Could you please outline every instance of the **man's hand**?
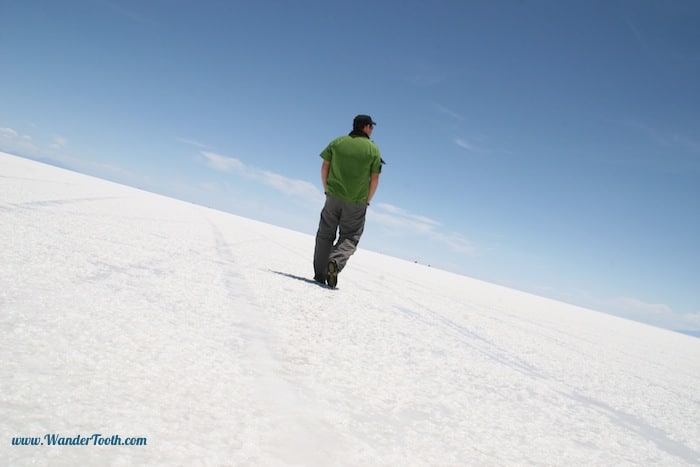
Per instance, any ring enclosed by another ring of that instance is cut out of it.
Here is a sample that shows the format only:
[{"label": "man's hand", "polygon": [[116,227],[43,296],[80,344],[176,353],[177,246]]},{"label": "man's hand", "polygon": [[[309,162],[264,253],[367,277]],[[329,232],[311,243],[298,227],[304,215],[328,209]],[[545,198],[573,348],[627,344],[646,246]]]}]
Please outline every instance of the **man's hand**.
[{"label": "man's hand", "polygon": [[379,181],[379,174],[377,173],[375,174],[370,174],[369,191],[369,192],[367,200],[367,205],[369,206],[372,199],[378,187]]},{"label": "man's hand", "polygon": [[327,188],[326,186],[331,164],[330,161],[328,161],[324,160],[322,164],[321,171],[321,178],[323,186],[324,191],[327,195]]}]

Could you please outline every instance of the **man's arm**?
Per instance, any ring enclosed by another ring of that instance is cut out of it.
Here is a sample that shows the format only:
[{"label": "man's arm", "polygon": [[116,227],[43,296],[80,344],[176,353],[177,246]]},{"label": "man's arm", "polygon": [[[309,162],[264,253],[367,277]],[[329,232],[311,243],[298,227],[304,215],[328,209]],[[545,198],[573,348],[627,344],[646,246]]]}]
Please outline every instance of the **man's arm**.
[{"label": "man's arm", "polygon": [[324,160],[322,164],[321,171],[321,178],[323,186],[324,192],[326,194],[327,190],[326,186],[331,163],[330,161]]},{"label": "man's arm", "polygon": [[371,173],[370,176],[369,188],[369,192],[367,200],[367,204],[369,205],[378,187],[379,181],[379,173]]}]

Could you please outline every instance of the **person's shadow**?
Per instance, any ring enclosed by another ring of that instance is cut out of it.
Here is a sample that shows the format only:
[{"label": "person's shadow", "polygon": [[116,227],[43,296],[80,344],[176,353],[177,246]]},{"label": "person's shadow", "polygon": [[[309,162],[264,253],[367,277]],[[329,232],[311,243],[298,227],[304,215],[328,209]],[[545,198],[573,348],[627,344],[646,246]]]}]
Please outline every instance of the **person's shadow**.
[{"label": "person's shadow", "polygon": [[296,280],[316,285],[324,288],[333,289],[326,284],[318,282],[312,279],[307,278],[283,272],[271,270],[271,272],[276,274]]}]

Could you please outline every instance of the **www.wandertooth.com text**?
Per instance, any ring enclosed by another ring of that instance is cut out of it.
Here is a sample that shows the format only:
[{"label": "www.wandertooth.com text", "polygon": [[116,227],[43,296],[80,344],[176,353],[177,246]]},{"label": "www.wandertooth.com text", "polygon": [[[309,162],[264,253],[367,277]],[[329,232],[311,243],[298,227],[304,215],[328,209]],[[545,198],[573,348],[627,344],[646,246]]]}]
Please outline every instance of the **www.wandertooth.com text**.
[{"label": "www.wandertooth.com text", "polygon": [[12,437],[12,446],[39,446],[43,445],[54,446],[143,446],[147,445],[147,437],[124,437],[117,435],[106,436],[99,433],[96,433],[89,436],[84,436],[79,434],[74,436],[62,436],[59,434],[46,434],[42,437]]}]

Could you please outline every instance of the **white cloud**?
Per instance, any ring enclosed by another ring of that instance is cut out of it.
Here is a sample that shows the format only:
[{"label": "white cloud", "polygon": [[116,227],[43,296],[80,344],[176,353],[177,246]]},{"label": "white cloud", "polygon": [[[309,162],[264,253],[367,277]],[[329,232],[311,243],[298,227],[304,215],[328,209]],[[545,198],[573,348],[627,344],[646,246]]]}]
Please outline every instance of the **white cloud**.
[{"label": "white cloud", "polygon": [[47,158],[55,160],[59,162],[64,162],[59,152],[67,146],[69,142],[67,138],[59,135],[53,135],[51,143],[46,146],[37,144],[31,136],[22,134],[11,128],[0,128],[0,149],[11,153],[26,156]]},{"label": "white cloud", "polygon": [[692,313],[682,313],[673,310],[671,306],[661,303],[651,303],[630,296],[605,297],[595,294],[589,290],[583,289],[563,289],[547,286],[539,286],[531,290],[533,293],[580,306],[626,319],[639,322],[666,329],[678,331],[693,331],[700,330],[700,312]]},{"label": "white cloud", "polygon": [[546,288],[540,287],[539,291],[550,297],[572,303],[577,303],[588,308],[604,312],[624,318],[645,323],[659,327],[675,330],[700,330],[700,313],[679,313],[674,311],[671,306],[661,303],[649,303],[637,298],[619,296],[621,297],[607,298],[597,297],[588,290],[573,290],[568,292],[552,288]]},{"label": "white cloud", "polygon": [[675,312],[669,305],[663,304],[648,303],[638,299],[630,297],[617,297],[602,302],[606,310],[616,315],[658,326],[670,329],[681,330],[691,330],[700,329],[700,313],[695,313],[683,314]]},{"label": "white cloud", "polygon": [[419,223],[429,224],[435,226],[442,225],[436,221],[424,216],[416,215],[410,213],[406,210],[387,203],[379,203],[375,206],[382,210],[399,217],[410,219]]},{"label": "white cloud", "polygon": [[238,173],[242,175],[246,175],[246,167],[242,162],[237,159],[220,155],[212,152],[202,151],[201,154],[205,157],[207,166],[218,171]]},{"label": "white cloud", "polygon": [[195,140],[192,140],[184,138],[179,138],[179,136],[176,140],[182,143],[183,143],[203,149],[207,149],[210,147],[206,145]]},{"label": "white cloud", "polygon": [[465,117],[458,113],[440,104],[435,103],[433,106],[438,112],[449,116],[454,119],[461,122],[465,120]]},{"label": "white cloud", "polygon": [[694,133],[688,134],[676,129],[667,129],[657,128],[648,124],[634,120],[626,119],[628,120],[612,120],[617,124],[625,128],[630,129],[641,134],[658,146],[665,148],[671,148],[690,152],[696,154],[700,153],[700,138]]},{"label": "white cloud", "polygon": [[424,61],[420,61],[412,64],[412,69],[409,73],[408,80],[415,85],[423,87],[436,85],[444,81],[448,77],[444,70],[435,64]]},{"label": "white cloud", "polygon": [[36,155],[38,152],[38,148],[29,135],[22,135],[13,129],[9,128],[0,128],[0,150],[3,150],[12,153],[28,155]]},{"label": "white cloud", "polygon": [[0,137],[7,138],[15,138],[19,136],[17,132],[14,130],[10,128],[0,128]]},{"label": "white cloud", "polygon": [[643,322],[673,329],[685,328],[687,325],[696,328],[700,325],[700,320],[696,320],[694,324],[684,319],[693,315],[683,315],[673,312],[670,306],[660,303],[648,303],[633,297],[618,297],[604,301],[605,307],[613,313],[617,315]]},{"label": "white cloud", "polygon": [[625,22],[628,28],[640,46],[645,52],[649,52],[650,48],[642,33],[638,26],[628,17],[626,17]]},{"label": "white cloud", "polygon": [[48,146],[52,149],[57,150],[58,150],[63,148],[67,146],[69,141],[65,138],[61,136],[57,135],[56,134],[53,138],[53,143]]},{"label": "white cloud", "polygon": [[255,179],[259,178],[265,184],[272,187],[281,192],[289,195],[312,199],[317,199],[322,196],[319,190],[311,183],[303,180],[293,179],[267,171],[259,172],[255,169]]},{"label": "white cloud", "polygon": [[381,224],[392,229],[394,235],[405,235],[407,234],[425,236],[432,240],[446,245],[456,252],[472,255],[476,253],[474,246],[468,240],[458,233],[450,232],[446,233],[439,230],[441,224],[435,220],[422,216],[413,214],[401,208],[385,203],[378,203],[373,210],[370,211],[368,215]]},{"label": "white cloud", "polygon": [[234,173],[273,188],[278,191],[287,195],[295,196],[307,199],[311,201],[318,202],[323,196],[321,192],[312,183],[302,180],[289,178],[283,175],[267,171],[254,167],[248,166],[238,159],[221,155],[213,152],[203,151],[200,153],[203,155],[208,166],[218,171]]},{"label": "white cloud", "polygon": [[[373,204],[373,208],[367,215],[382,225],[391,229],[393,235],[418,235],[446,245],[453,251],[471,255],[475,254],[475,248],[469,241],[458,233],[450,232],[442,232],[440,222],[424,216],[414,214],[402,208],[386,203]],[[207,151],[201,151],[207,165],[218,171],[232,173],[263,184],[287,195],[294,196],[316,202],[322,202],[323,195],[315,186],[307,181],[289,178],[282,175],[246,165],[238,159]]]},{"label": "white cloud", "polygon": [[631,311],[639,313],[643,313],[650,316],[656,316],[665,315],[672,312],[671,308],[667,305],[663,304],[650,304],[634,298],[628,297],[618,297],[609,301],[611,305],[615,306],[624,311]]},{"label": "white cloud", "polygon": [[680,134],[676,133],[668,136],[668,141],[672,144],[680,145],[686,149],[693,152],[700,153],[700,140]]},{"label": "white cloud", "polygon": [[457,146],[470,151],[475,151],[475,147],[472,144],[465,140],[460,138],[458,138],[454,141]]}]

